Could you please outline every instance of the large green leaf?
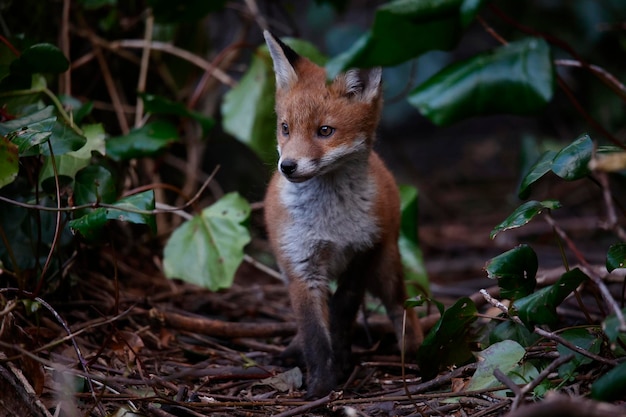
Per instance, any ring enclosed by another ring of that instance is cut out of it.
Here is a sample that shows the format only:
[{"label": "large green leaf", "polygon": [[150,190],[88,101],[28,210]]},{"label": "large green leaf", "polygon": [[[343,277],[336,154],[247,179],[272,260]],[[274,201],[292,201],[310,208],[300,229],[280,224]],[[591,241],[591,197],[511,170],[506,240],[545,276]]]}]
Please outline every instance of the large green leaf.
[{"label": "large green leaf", "polygon": [[538,372],[536,368],[530,364],[526,363],[520,364],[526,353],[525,349],[515,341],[505,340],[494,344],[482,351],[476,354],[478,361],[477,368],[468,385],[466,390],[473,391],[480,390],[499,386],[503,384],[494,376],[495,369],[499,369],[503,374],[508,376],[514,382],[519,384],[526,383],[538,376]]},{"label": "large green leaf", "polygon": [[[78,206],[93,203],[111,203],[115,202],[117,195],[115,180],[111,172],[101,165],[91,165],[79,171],[78,171],[74,185],[74,204]],[[90,209],[85,209],[75,212],[75,218],[78,218],[94,210]]]},{"label": "large green leaf", "polygon": [[191,118],[199,122],[202,127],[203,133],[206,135],[209,130],[211,130],[215,123],[213,119],[195,111],[191,110],[181,103],[172,101],[164,97],[152,94],[140,93],[139,96],[143,99],[146,112],[154,114],[161,114],[172,115]]},{"label": "large green leaf", "polygon": [[6,136],[9,140],[17,145],[19,150],[20,156],[45,155],[50,155],[50,151],[49,146],[42,145],[49,140],[55,155],[59,155],[79,149],[86,143],[86,139],[81,135],[75,132],[67,125],[58,121],[52,106],[49,106],[35,112],[19,118],[2,123],[0,123],[0,135]]},{"label": "large green leaf", "polygon": [[[263,45],[256,50],[249,68],[236,87],[232,88],[225,96],[221,107],[224,130],[248,146],[268,165],[273,165],[276,159],[276,117],[274,109],[274,99],[275,79],[272,63],[267,47]],[[282,40],[300,54],[319,64],[323,63],[325,59],[310,43],[294,39],[286,38]]]},{"label": "large green leaf", "polygon": [[609,249],[607,254],[606,265],[608,272],[612,272],[614,270],[618,268],[626,268],[626,243],[619,243],[611,246]]},{"label": "large green leaf", "polygon": [[417,222],[418,214],[418,193],[417,188],[405,185],[400,185],[399,189],[401,200],[401,229],[399,239],[399,246],[404,272],[405,278],[410,284],[414,283],[418,286],[412,285],[408,285],[408,290],[409,296],[414,296],[422,294],[422,290],[428,293],[429,289],[429,283],[422,252],[419,246]]},{"label": "large green leaf", "polygon": [[[617,356],[625,356],[624,346],[626,346],[626,332],[622,329],[620,329],[620,321],[615,313],[608,316],[602,323],[602,330],[606,335],[611,351]],[[626,309],[622,309],[621,314],[626,317]]]},{"label": "large green leaf", "polygon": [[530,295],[534,291],[536,284],[536,275],[538,268],[538,263],[537,256],[533,249],[527,245],[521,245],[515,248],[493,258],[486,264],[485,269],[490,279],[498,279],[501,296],[506,299],[518,299]]},{"label": "large green leaf", "polygon": [[13,182],[17,176],[19,169],[19,164],[18,147],[5,138],[0,136],[0,188],[4,187],[4,186]]},{"label": "large green leaf", "polygon": [[532,332],[526,327],[511,320],[507,320],[498,324],[489,334],[489,343],[492,344],[507,340],[511,340],[516,342],[525,347],[533,346],[540,338],[536,333]]},{"label": "large green leaf", "polygon": [[[55,155],[55,161],[58,176],[66,178],[66,183],[71,183],[77,172],[89,165],[92,157],[92,152],[96,152],[102,155],[105,155],[105,133],[102,125],[98,124],[83,126],[83,132],[87,141],[84,146],[77,150],[61,155]],[[40,174],[40,182],[44,190],[50,190],[54,185],[54,170],[52,164],[51,157],[47,156],[44,161]]]},{"label": "large green leaf", "polygon": [[514,212],[492,230],[489,237],[493,240],[499,232],[520,227],[528,223],[537,215],[546,210],[554,210],[560,208],[561,206],[559,202],[555,200],[546,200],[541,202],[533,200],[524,203],[517,208]]},{"label": "large green leaf", "polygon": [[525,174],[520,185],[518,192],[518,197],[521,199],[526,199],[530,194],[530,186],[546,174],[551,171],[553,161],[557,153],[556,151],[549,150],[542,154],[535,164],[531,166],[528,173]]},{"label": "large green leaf", "polygon": [[115,208],[108,208],[100,207],[81,217],[70,221],[69,226],[76,231],[88,239],[95,238],[108,220],[117,220],[140,224],[147,224],[155,232],[156,226],[153,214],[140,213],[136,211],[153,211],[155,206],[154,191],[150,190],[123,198],[114,203]]},{"label": "large green leaf", "polygon": [[626,392],[626,362],[623,362],[612,369],[593,383],[591,389],[591,397],[597,400],[604,401],[612,401],[624,398],[624,392]]},{"label": "large green leaf", "polygon": [[480,5],[468,0],[438,0],[434,1],[412,0],[397,0],[382,5],[377,9],[372,29],[361,37],[349,50],[332,59],[327,66],[330,78],[338,73],[352,67],[394,66],[431,50],[448,50],[453,48],[461,37],[463,26],[472,20]]},{"label": "large green leaf", "polygon": [[165,121],[154,121],[143,126],[132,130],[126,135],[110,138],[106,142],[106,154],[115,160],[124,160],[136,158],[154,156],[159,153],[170,144],[178,140],[178,132],[175,126]]},{"label": "large green leaf", "polygon": [[228,287],[232,284],[235,272],[243,258],[243,249],[250,240],[250,235],[247,228],[241,224],[248,218],[250,211],[250,206],[246,200],[236,193],[229,193],[178,228],[172,234],[164,249],[163,265],[166,276],[170,278],[178,278],[210,289],[214,291]]},{"label": "large green leaf", "polygon": [[[601,335],[590,333],[589,329],[581,328],[571,328],[560,333],[561,337],[574,345],[594,354],[599,354],[601,346],[603,341]],[[566,356],[570,354],[574,354],[574,358],[570,361],[561,365],[558,369],[559,377],[568,380],[573,379],[576,375],[576,371],[580,366],[592,363],[592,359],[568,348],[561,344],[557,344],[557,350],[561,357]]]},{"label": "large green leaf", "polygon": [[464,61],[455,63],[439,72],[412,91],[407,100],[436,125],[448,125],[460,120],[475,116],[497,114],[532,114],[542,110],[552,97],[554,86],[554,71],[549,47],[543,39],[527,38],[475,56]]},{"label": "large green leaf", "polygon": [[549,325],[554,324],[558,321],[556,310],[569,294],[585,281],[589,279],[580,269],[576,268],[563,274],[559,280],[553,285],[543,288],[532,294],[520,299],[516,300],[513,305],[513,310],[526,325],[530,328],[535,325],[540,324],[545,324]]},{"label": "large green leaf", "polygon": [[591,159],[593,150],[593,143],[589,135],[585,134],[578,138],[572,143],[561,150],[555,157],[552,163],[552,171],[560,177],[566,180],[571,181],[586,177],[590,172],[588,165]]},{"label": "large green leaf", "polygon": [[473,358],[471,348],[471,324],[476,320],[477,308],[471,299],[465,297],[460,299],[443,313],[440,319],[431,330],[420,347],[417,354],[417,361],[425,381],[434,378],[440,370],[452,365],[458,365],[468,362]]},{"label": "large green leaf", "polygon": [[33,45],[22,52],[19,58],[13,61],[10,66],[11,73],[16,74],[51,73],[61,73],[66,71],[69,67],[69,62],[62,52],[59,48],[51,44],[42,43]]}]

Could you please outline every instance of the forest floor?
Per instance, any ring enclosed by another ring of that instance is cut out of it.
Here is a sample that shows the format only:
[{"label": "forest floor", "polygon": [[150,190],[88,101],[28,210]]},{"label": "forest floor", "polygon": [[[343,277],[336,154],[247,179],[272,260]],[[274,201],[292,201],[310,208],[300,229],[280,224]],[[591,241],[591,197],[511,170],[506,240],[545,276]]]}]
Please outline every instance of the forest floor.
[{"label": "forest floor", "polygon": [[[447,370],[430,381],[423,381],[412,358],[402,358],[397,349],[391,327],[385,316],[374,311],[358,321],[353,349],[356,366],[350,378],[328,396],[314,401],[305,401],[301,369],[281,361],[279,356],[296,331],[285,285],[249,263],[242,264],[232,288],[215,293],[181,281],[165,279],[161,271],[160,258],[151,246],[140,242],[79,253],[57,293],[63,294],[40,305],[41,314],[29,313],[29,305],[5,291],[6,307],[1,313],[0,341],[5,357],[0,364],[0,386],[5,394],[0,402],[0,415],[13,416],[269,416],[320,415],[373,416],[489,416],[626,415],[624,405],[598,403],[586,400],[593,368],[576,383],[535,403],[528,392],[517,391],[518,398],[499,395],[500,387],[477,391],[465,389],[477,366],[473,363]],[[490,241],[489,231],[510,213],[510,206],[501,202],[514,190],[514,177],[460,184],[438,174],[439,182],[431,181],[422,195],[421,243],[434,297],[448,304],[463,296],[471,296],[483,313],[490,307],[478,291],[484,287],[497,296],[495,284],[482,269],[490,258],[524,241],[532,241],[540,258],[539,281],[550,280],[561,259],[548,225],[539,221]],[[602,264],[601,250],[594,249],[590,239],[596,229],[595,220],[586,213],[567,213],[558,221],[587,251],[591,263]],[[426,331],[439,319],[435,308],[425,307],[420,311]],[[565,320],[579,316],[578,308],[564,305],[559,311]],[[554,353],[555,342],[543,341],[536,348]],[[589,200],[598,196],[578,192],[576,199]],[[568,185],[560,194],[571,196],[576,190]]]}]

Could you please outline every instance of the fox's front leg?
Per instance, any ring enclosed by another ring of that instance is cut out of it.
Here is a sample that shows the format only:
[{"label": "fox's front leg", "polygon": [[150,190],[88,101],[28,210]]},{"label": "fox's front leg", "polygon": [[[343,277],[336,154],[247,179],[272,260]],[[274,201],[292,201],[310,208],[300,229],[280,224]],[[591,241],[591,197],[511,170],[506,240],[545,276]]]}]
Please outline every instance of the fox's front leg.
[{"label": "fox's front leg", "polygon": [[329,295],[328,282],[324,280],[311,278],[304,279],[299,277],[290,280],[289,289],[291,302],[296,316],[298,331],[298,338],[307,369],[307,397],[311,398],[324,396],[336,387],[337,381],[330,330],[328,305]]}]

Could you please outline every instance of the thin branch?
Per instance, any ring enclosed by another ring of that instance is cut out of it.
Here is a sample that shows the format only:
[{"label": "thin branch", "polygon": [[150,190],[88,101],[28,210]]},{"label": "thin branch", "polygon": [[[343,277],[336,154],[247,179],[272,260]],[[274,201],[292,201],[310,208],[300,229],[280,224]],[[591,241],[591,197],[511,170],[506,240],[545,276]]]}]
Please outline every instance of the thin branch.
[{"label": "thin branch", "polygon": [[[233,87],[238,83],[222,70],[214,66],[208,61],[186,50],[179,48],[172,44],[158,41],[153,41],[149,43],[151,49],[165,52],[185,60],[209,72],[217,79],[221,82],[231,87]],[[143,49],[146,45],[146,41],[139,39],[129,39],[127,40],[119,40],[108,43],[108,47],[112,49],[123,48],[130,48]]]},{"label": "thin branch", "polygon": [[580,268],[582,272],[589,276],[594,283],[598,288],[605,302],[609,307],[611,311],[615,314],[617,319],[620,324],[619,328],[621,332],[626,332],[626,322],[623,314],[621,310],[602,279],[594,270],[563,229],[557,225],[553,217],[549,213],[545,213],[544,218],[557,234],[564,241],[565,241],[568,247],[575,255],[581,264]]},{"label": "thin branch", "polygon": [[326,396],[319,399],[300,406],[275,415],[274,417],[289,417],[298,415],[302,415],[306,412],[313,409],[328,405],[330,403],[342,397],[342,392],[334,392],[334,391]]},{"label": "thin branch", "polygon": [[582,355],[599,362],[611,366],[615,366],[619,363],[616,360],[608,359],[588,351],[580,347],[573,344],[555,333],[546,331],[538,327],[535,327],[533,332],[543,337],[556,342]]},{"label": "thin branch", "polygon": [[96,57],[110,97],[113,104],[120,129],[123,134],[127,134],[130,130],[123,108],[123,104],[118,92],[107,62],[100,47],[94,42],[91,43]]},{"label": "thin branch", "polygon": [[518,316],[510,315],[508,307],[498,300],[494,298],[489,294],[487,290],[481,288],[480,293],[488,303],[502,311],[506,315],[513,321],[517,324],[524,326],[523,322],[521,320]]},{"label": "thin branch", "polygon": [[553,62],[557,65],[571,67],[584,68],[588,70],[609,87],[624,100],[626,100],[626,86],[619,81],[615,76],[604,69],[603,68],[593,64],[584,64],[581,62],[576,60],[562,59],[558,59]]},{"label": "thin branch", "polygon": [[269,26],[264,16],[260,12],[256,0],[245,0],[246,6],[247,6],[258,25],[262,30],[269,30]]},{"label": "thin branch", "polygon": [[[70,45],[69,26],[70,28],[69,20],[71,5],[71,0],[63,0],[62,20],[60,32],[60,44],[62,52],[69,60],[70,57]],[[63,93],[67,96],[71,96],[71,67],[61,75],[63,89]]]},{"label": "thin branch", "polygon": [[[140,69],[138,81],[137,90],[140,93],[145,92],[146,86],[148,68],[149,64],[150,52],[154,22],[154,18],[151,12],[149,10],[146,19],[144,36],[145,44],[142,53]],[[141,126],[144,108],[143,99],[138,94],[135,113],[135,121],[134,125],[136,129]]]}]

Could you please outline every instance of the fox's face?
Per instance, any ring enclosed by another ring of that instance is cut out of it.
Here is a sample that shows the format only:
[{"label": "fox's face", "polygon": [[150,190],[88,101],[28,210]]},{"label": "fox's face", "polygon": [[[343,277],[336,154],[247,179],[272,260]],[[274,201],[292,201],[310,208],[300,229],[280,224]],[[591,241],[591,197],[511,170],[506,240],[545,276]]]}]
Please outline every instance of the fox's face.
[{"label": "fox's face", "polygon": [[368,158],[379,116],[381,103],[381,69],[377,68],[368,71],[352,70],[338,76],[331,83],[327,82],[325,70],[305,58],[301,57],[278,39],[267,33],[266,38],[273,61],[277,84],[276,96],[277,136],[279,158],[278,169],[291,182],[302,182],[319,175],[326,174],[356,158]]}]

